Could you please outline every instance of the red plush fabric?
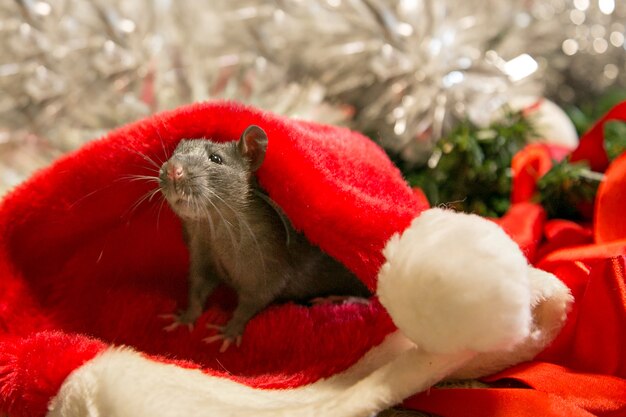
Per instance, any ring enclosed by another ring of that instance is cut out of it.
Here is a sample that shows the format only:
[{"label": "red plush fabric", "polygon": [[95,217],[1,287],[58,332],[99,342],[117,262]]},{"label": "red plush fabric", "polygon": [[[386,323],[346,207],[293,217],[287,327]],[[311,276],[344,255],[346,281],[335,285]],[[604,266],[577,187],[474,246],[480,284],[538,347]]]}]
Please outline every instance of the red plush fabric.
[{"label": "red plush fabric", "polygon": [[581,141],[580,146],[571,159],[587,159],[595,169],[606,170],[606,176],[598,191],[592,225],[557,219],[547,221],[541,207],[531,202],[536,189],[536,182],[552,165],[552,160],[557,158],[546,145],[530,145],[515,157],[513,167],[514,175],[512,199],[514,203],[508,213],[497,221],[522,248],[535,266],[555,274],[570,288],[576,300],[564,328],[554,342],[532,362],[520,364],[483,380],[500,388],[478,389],[432,389],[409,399],[404,405],[444,416],[519,416],[523,417],[546,416],[626,416],[626,210],[626,153],[609,164],[603,147],[602,124],[609,119],[626,119],[626,103],[622,103],[608,113]]},{"label": "red plush fabric", "polygon": [[[380,250],[393,233],[403,230],[426,205],[420,193],[409,189],[383,152],[368,140],[348,130],[287,119],[231,103],[219,102],[200,104],[165,113],[112,132],[36,175],[4,200],[0,208],[0,412],[17,416],[44,415],[47,400],[55,394],[67,373],[111,344],[128,344],[150,356],[230,378],[258,387],[283,388],[301,385],[332,374],[352,364],[394,328],[381,304],[303,307],[291,304],[270,307],[250,322],[241,348],[217,354],[218,345],[204,345],[205,322],[225,322],[233,306],[233,295],[223,288],[213,296],[197,328],[191,334],[184,328],[165,333],[157,315],[174,311],[185,303],[187,255],[176,216],[157,199],[133,206],[151,187],[125,178],[132,174],[153,174],[151,166],[137,151],[161,162],[182,137],[209,137],[216,140],[235,140],[248,124],[262,125],[270,138],[267,158],[258,175],[261,183],[307,237],[347,265],[372,289],[382,260]],[[537,158],[519,159],[515,171],[527,173],[512,208],[498,223],[519,243],[532,263],[557,275],[571,288],[576,300],[566,326],[554,343],[535,360],[484,379],[497,388],[481,389],[432,389],[408,400],[406,406],[446,416],[595,416],[626,415],[626,287],[626,240],[622,202],[626,181],[623,157],[612,164],[598,195],[593,225],[546,219],[544,210],[529,200],[546,161],[542,150],[537,172]]]},{"label": "red plush fabric", "polygon": [[[204,137],[220,141],[236,140],[249,124],[259,124],[270,136],[266,158],[258,174],[260,182],[298,228],[315,243],[347,265],[373,290],[376,286],[376,276],[383,259],[380,251],[393,233],[402,231],[427,204],[407,184],[383,151],[369,139],[347,129],[288,119],[230,102],[213,102],[188,106],[123,127],[87,145],[40,172],[4,199],[0,209],[0,414],[8,410],[14,415],[43,415],[46,402],[72,367],[96,354],[101,345],[127,344],[149,355],[190,362],[210,373],[224,375],[257,387],[283,388],[301,385],[346,369],[395,328],[383,307],[374,300],[369,306],[360,304],[305,306],[290,304],[272,306],[248,323],[242,346],[218,355],[219,343],[207,344],[201,340],[212,333],[203,324],[226,322],[234,306],[234,295],[223,287],[209,301],[209,307],[192,333],[183,327],[169,333],[162,329],[168,323],[157,316],[185,307],[188,254],[182,239],[180,222],[160,197],[140,201],[155,185],[129,180],[128,175],[155,175],[155,168],[147,159],[162,163],[180,139]],[[11,370],[29,346],[39,355],[29,366],[35,367],[32,374],[14,374]]]},{"label": "red plush fabric", "polygon": [[56,393],[70,372],[102,351],[106,345],[100,341],[77,335],[70,335],[60,332],[43,332],[24,337],[6,338],[0,342],[0,409],[6,412],[13,417],[28,417],[45,414],[51,393]]}]

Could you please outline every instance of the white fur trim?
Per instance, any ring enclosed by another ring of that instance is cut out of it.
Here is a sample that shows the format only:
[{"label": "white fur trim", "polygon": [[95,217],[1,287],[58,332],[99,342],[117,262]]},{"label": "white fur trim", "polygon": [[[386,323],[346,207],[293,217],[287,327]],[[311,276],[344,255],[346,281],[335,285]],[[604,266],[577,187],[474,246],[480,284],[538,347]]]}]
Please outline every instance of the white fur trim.
[{"label": "white fur trim", "polygon": [[151,360],[130,349],[111,348],[73,372],[50,403],[48,417],[111,417],[134,416],[169,417],[179,416],[262,417],[365,417],[396,404],[408,396],[426,389],[445,378],[481,376],[531,358],[551,341],[562,326],[572,299],[568,289],[552,275],[529,267],[519,249],[498,226],[479,217],[432,209],[425,212],[400,236],[394,236],[385,249],[387,260],[379,275],[379,297],[401,330],[387,337],[381,345],[372,349],[356,364],[344,372],[303,387],[286,390],[254,389],[230,380]]},{"label": "white fur trim", "polygon": [[509,350],[528,336],[531,328],[531,293],[529,285],[527,261],[518,247],[498,225],[481,217],[436,208],[427,210],[418,216],[407,230],[391,239],[384,250],[386,261],[378,276],[378,295],[396,325],[421,348],[431,353],[449,353],[467,350],[478,352]]},{"label": "white fur trim", "polygon": [[[538,141],[548,143],[564,146],[572,150],[578,146],[579,140],[575,126],[571,119],[566,112],[553,102],[545,98],[537,96],[522,95],[513,98],[495,114],[501,119],[508,112],[512,110],[522,110],[539,104],[538,108],[531,112],[529,116],[532,121]],[[491,120],[493,121],[498,118],[495,117]]]},{"label": "white fur trim", "polygon": [[476,378],[498,372],[511,366],[532,359],[546,347],[557,335],[565,323],[566,319],[574,300],[569,288],[554,275],[529,266],[529,275],[532,297],[533,319],[531,331],[528,337],[511,351],[500,351],[484,353],[478,355],[457,371],[450,375],[447,379],[463,379]]},{"label": "white fur trim", "polygon": [[50,403],[48,417],[105,417],[140,416],[163,417],[186,416],[224,416],[286,417],[303,416],[348,417],[367,416],[395,404],[410,395],[428,388],[467,361],[471,355],[467,353],[433,356],[420,351],[398,331],[391,335],[379,346],[371,350],[356,364],[345,372],[303,387],[287,390],[270,390],[254,389],[227,379],[208,375],[201,372],[151,360],[127,348],[111,348],[76,370],[67,378],[56,397]]}]

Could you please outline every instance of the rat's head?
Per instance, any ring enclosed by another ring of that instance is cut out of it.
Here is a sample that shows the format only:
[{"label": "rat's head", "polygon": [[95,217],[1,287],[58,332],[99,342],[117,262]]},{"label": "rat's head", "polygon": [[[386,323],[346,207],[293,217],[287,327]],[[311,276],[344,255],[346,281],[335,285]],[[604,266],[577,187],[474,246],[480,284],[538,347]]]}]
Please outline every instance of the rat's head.
[{"label": "rat's head", "polygon": [[246,204],[251,188],[252,175],[262,164],[267,146],[267,136],[260,127],[253,125],[247,128],[237,142],[218,143],[203,139],[181,140],[170,159],[163,164],[159,173],[159,181],[161,191],[174,211],[183,219],[198,219],[205,218],[214,210],[230,209],[237,210]]}]

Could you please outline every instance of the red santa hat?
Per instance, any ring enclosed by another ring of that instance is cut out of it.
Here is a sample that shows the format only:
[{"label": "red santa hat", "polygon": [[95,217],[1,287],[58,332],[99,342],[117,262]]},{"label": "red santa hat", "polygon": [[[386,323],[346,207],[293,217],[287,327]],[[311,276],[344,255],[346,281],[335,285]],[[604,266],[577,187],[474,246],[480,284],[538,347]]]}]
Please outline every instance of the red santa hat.
[{"label": "red santa hat", "polygon": [[[276,416],[311,415],[365,416],[395,404],[445,378],[485,376],[531,359],[552,341],[563,324],[571,302],[570,289],[550,273],[532,267],[516,243],[494,222],[475,216],[430,208],[405,182],[382,150],[366,138],[346,129],[289,119],[231,102],[210,102],[184,107],[123,127],[67,156],[36,175],[4,199],[0,211],[0,412],[13,416],[144,415],[159,416],[182,415]],[[218,346],[202,342],[209,331],[203,324],[226,322],[233,307],[233,294],[226,289],[217,290],[195,329],[164,332],[159,316],[185,305],[187,256],[178,219],[159,198],[145,198],[154,185],[130,180],[132,175],[151,175],[181,139],[203,137],[219,141],[235,140],[250,123],[261,126],[270,137],[266,158],[257,175],[260,183],[285,212],[297,230],[347,266],[378,295],[368,304],[323,305],[308,307],[288,303],[268,308],[248,323],[242,346],[219,354]],[[414,397],[413,407],[437,410],[437,397],[430,401]]]}]

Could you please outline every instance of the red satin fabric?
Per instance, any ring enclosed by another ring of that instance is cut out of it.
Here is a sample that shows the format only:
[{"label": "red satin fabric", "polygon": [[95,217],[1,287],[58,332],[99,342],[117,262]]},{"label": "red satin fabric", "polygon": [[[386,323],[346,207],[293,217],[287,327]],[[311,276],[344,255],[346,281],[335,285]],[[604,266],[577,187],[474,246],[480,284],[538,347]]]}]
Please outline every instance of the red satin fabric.
[{"label": "red satin fabric", "polygon": [[433,389],[419,396],[413,397],[404,403],[406,407],[417,409],[443,416],[474,417],[561,417],[565,416],[572,417],[590,417],[595,415],[574,405],[557,395],[528,389],[488,388],[490,389]]},{"label": "red satin fabric", "polygon": [[590,263],[590,267],[578,266],[582,270],[578,273],[554,266],[548,268],[559,274],[572,289],[576,302],[568,323],[553,344],[538,357],[540,359],[592,373],[614,375],[626,379],[626,283],[625,279],[626,257],[621,256]]},{"label": "red satin fabric", "polygon": [[553,344],[533,361],[516,366],[483,380],[498,387],[512,380],[522,384],[521,388],[457,389],[433,389],[405,401],[405,406],[445,416],[518,416],[522,417],[551,416],[626,416],[626,255],[613,258],[593,261],[586,265],[582,262],[566,260],[562,265],[553,264],[550,269],[566,282],[574,294],[577,301],[565,327]]},{"label": "red satin fabric", "polygon": [[581,139],[580,147],[572,154],[571,160],[587,160],[595,170],[606,170],[605,179],[597,191],[592,224],[557,219],[547,220],[542,207],[532,202],[536,189],[536,181],[551,168],[554,154],[548,145],[530,145],[516,156],[512,165],[514,176],[511,209],[503,218],[496,220],[520,246],[532,264],[557,275],[571,290],[576,299],[565,326],[553,343],[532,361],[518,365],[483,380],[493,386],[487,389],[434,389],[411,398],[405,402],[405,406],[445,416],[505,417],[568,416],[626,416],[626,153],[609,164],[603,146],[603,125],[605,121],[615,119],[626,120],[626,101],[613,109]]},{"label": "red satin fabric", "polygon": [[538,391],[557,396],[566,401],[575,407],[585,410],[594,414],[611,415],[623,411],[626,398],[626,380],[618,377],[577,371],[550,363],[540,362],[532,362],[515,367],[493,377],[492,380],[500,380],[511,379],[522,383]]},{"label": "red satin fabric", "polygon": [[553,164],[549,147],[544,144],[538,143],[529,145],[521,152],[517,153],[512,160],[511,165],[513,176],[513,188],[511,196],[511,202],[515,204],[521,202],[529,201],[537,191],[535,182],[550,170]]},{"label": "red satin fabric", "polygon": [[608,167],[609,163],[604,146],[604,125],[607,121],[614,120],[626,120],[626,100],[613,108],[605,115],[587,132],[581,138],[580,143],[577,149],[573,151],[570,160],[575,161],[583,160],[588,161],[592,169],[596,171],[603,171]]},{"label": "red satin fabric", "polygon": [[607,171],[605,179],[601,184],[598,191],[595,215],[595,222],[594,235],[596,242],[602,243],[611,242],[622,239],[626,236],[626,188],[623,180],[626,176],[626,153],[624,153],[613,162]]},{"label": "red satin fabric", "polygon": [[608,416],[623,416],[626,394],[626,381],[616,377],[578,372],[553,364],[538,361],[519,365],[486,380],[491,383],[503,385],[512,385],[511,381],[516,381],[519,388],[460,389],[433,389],[417,397],[412,398],[405,402],[405,406],[435,413],[445,416],[501,417],[572,416],[578,417],[599,415]]}]

